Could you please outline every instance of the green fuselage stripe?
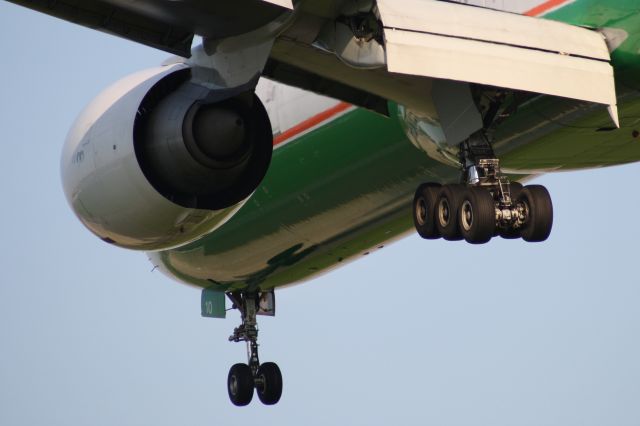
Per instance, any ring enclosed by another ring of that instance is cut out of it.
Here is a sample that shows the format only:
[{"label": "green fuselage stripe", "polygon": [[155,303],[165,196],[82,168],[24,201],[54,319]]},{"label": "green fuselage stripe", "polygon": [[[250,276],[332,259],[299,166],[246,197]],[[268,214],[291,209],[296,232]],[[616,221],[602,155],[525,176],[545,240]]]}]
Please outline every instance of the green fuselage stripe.
[{"label": "green fuselage stripe", "polygon": [[[297,283],[364,255],[412,229],[411,201],[416,187],[424,181],[455,182],[458,178],[458,170],[431,159],[408,141],[395,105],[390,105],[391,119],[360,109],[351,110],[317,127],[312,126],[275,150],[270,169],[262,184],[239,212],[218,230],[187,246],[161,253],[162,265],[178,279],[203,287],[234,288],[268,288]],[[600,0],[577,0],[544,16],[573,24],[623,29],[629,37],[612,55],[619,84],[619,101],[622,129],[612,130],[606,109],[560,98],[540,97],[528,102],[496,131],[496,149],[506,168],[535,171],[597,167],[640,161],[640,143],[634,133],[640,121],[639,81],[640,5],[636,0],[614,0],[605,4]]]}]

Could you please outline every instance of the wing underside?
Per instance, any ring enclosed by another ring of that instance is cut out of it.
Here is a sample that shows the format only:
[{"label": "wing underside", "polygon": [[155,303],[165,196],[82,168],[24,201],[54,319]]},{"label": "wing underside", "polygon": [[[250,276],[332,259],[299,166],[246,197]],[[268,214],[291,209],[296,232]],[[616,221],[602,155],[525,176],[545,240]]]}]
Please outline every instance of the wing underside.
[{"label": "wing underside", "polygon": [[455,80],[558,96],[613,106],[616,102],[614,78],[608,49],[604,38],[601,34],[590,30],[547,20],[450,3],[414,0],[378,0],[378,6],[384,27],[387,68],[389,72]]},{"label": "wing underside", "polygon": [[[613,71],[605,38],[598,32],[561,23],[455,3],[430,0],[386,0],[366,1],[328,0],[235,0],[231,2],[214,2],[203,0],[186,0],[165,2],[112,0],[81,1],[77,0],[10,0],[15,3],[92,28],[111,33],[182,56],[188,56],[194,34],[215,40],[247,33],[267,24],[283,14],[290,14],[289,22],[275,39],[265,75],[277,80],[345,100],[384,113],[387,99],[425,112],[432,107],[426,100],[431,92],[434,78],[563,97],[609,106],[613,119],[617,122],[616,97]],[[365,34],[359,26],[372,16],[378,27],[375,35]]]}]

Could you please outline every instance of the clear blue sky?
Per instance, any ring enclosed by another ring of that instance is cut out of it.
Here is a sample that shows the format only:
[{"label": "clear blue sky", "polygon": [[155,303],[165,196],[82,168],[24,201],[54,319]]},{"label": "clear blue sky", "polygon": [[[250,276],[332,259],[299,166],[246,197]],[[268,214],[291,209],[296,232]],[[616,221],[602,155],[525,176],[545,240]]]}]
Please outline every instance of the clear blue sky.
[{"label": "clear blue sky", "polygon": [[59,155],[67,130],[77,114],[101,89],[129,73],[158,64],[168,55],[0,2],[0,118],[3,150],[0,159],[0,267],[0,425],[243,425],[252,424],[305,425],[344,424],[367,425],[640,425],[640,286],[638,165],[541,177],[537,182],[547,185],[555,200],[556,224],[549,242],[534,245],[497,239],[481,247],[410,237],[320,279],[278,292],[278,316],[261,320],[261,359],[277,361],[284,372],[285,388],[281,404],[269,408],[257,403],[241,410],[228,403],[225,385],[229,366],[245,359],[244,345],[226,342],[238,320],[236,312],[224,321],[199,318],[199,292],[154,273],[144,254],[118,249],[101,242],[83,228],[65,202],[59,178]]}]

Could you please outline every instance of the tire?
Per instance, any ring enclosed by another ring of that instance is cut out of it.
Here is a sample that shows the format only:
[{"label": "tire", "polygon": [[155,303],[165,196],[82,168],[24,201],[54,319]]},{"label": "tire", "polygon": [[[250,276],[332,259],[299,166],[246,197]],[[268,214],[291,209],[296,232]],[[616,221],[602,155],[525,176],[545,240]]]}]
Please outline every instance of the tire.
[{"label": "tire", "polygon": [[[507,229],[499,229],[499,235],[504,239],[516,239],[521,238],[521,228],[513,229],[515,228],[509,228]],[[517,203],[523,188],[522,184],[518,182],[510,182],[510,192],[512,203]]]},{"label": "tire", "polygon": [[262,384],[256,386],[256,391],[261,402],[266,405],[274,405],[280,400],[282,392],[283,384],[281,372],[277,364],[271,362],[267,362],[260,365],[257,373],[257,377]]},{"label": "tire", "polygon": [[436,225],[438,230],[444,239],[450,241],[458,241],[463,239],[458,224],[458,213],[466,187],[462,184],[442,185],[438,198],[438,202],[436,206]]},{"label": "tire", "polygon": [[232,366],[229,372],[228,377],[227,385],[229,397],[232,403],[237,406],[246,406],[251,402],[254,390],[254,381],[251,369],[247,364],[238,363]]},{"label": "tire", "polygon": [[511,198],[513,203],[517,202],[518,199],[523,189],[524,188],[522,184],[518,182],[511,182],[510,185],[510,192]]},{"label": "tire", "polygon": [[466,189],[458,213],[460,231],[465,240],[469,243],[474,244],[483,244],[489,242],[493,236],[495,231],[495,203],[493,197],[489,191],[483,188],[471,187]]},{"label": "tire", "polygon": [[527,219],[521,233],[524,240],[528,242],[540,242],[544,241],[549,237],[553,223],[553,207],[550,195],[545,187],[540,185],[529,185],[524,187],[517,202],[524,204]]},{"label": "tire", "polygon": [[413,205],[413,219],[416,230],[421,237],[425,239],[439,239],[441,235],[437,227],[435,218],[436,206],[441,185],[436,183],[424,183],[418,187],[414,196]]}]

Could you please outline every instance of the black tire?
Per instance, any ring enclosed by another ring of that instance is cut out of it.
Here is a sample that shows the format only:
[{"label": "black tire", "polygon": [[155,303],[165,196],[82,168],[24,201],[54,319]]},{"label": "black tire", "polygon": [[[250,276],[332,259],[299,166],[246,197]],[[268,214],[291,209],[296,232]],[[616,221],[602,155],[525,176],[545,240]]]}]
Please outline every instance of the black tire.
[{"label": "black tire", "polygon": [[495,205],[492,194],[486,189],[474,187],[466,188],[458,213],[460,231],[465,240],[469,243],[474,244],[483,244],[490,241],[495,231]]},{"label": "black tire", "polygon": [[[502,238],[507,239],[516,239],[521,238],[521,228],[513,229],[515,228],[510,228],[506,229],[499,229],[499,234]],[[523,188],[522,184],[518,182],[511,182],[510,187],[510,191],[511,199],[513,204],[517,203]]]},{"label": "black tire", "polygon": [[440,190],[436,207],[436,225],[438,230],[444,239],[450,241],[458,241],[463,239],[458,224],[458,213],[466,187],[461,184],[454,184],[450,185],[443,185]]},{"label": "black tire", "polygon": [[246,406],[251,402],[254,391],[254,381],[251,369],[247,364],[239,363],[232,366],[229,372],[228,377],[227,385],[229,397],[232,403],[237,406]]},{"label": "black tire", "polygon": [[512,203],[518,202],[517,201],[524,187],[521,183],[517,182],[511,182],[510,185],[510,192]]},{"label": "black tire", "polygon": [[436,183],[424,183],[418,187],[414,196],[413,205],[413,219],[416,230],[421,237],[425,239],[439,239],[441,235],[437,227],[435,218],[436,206],[441,185]]},{"label": "black tire", "polygon": [[281,372],[277,364],[271,362],[267,362],[260,365],[257,374],[257,378],[259,383],[256,387],[256,391],[261,402],[266,405],[274,405],[280,400],[282,392],[283,384]]},{"label": "black tire", "polygon": [[528,242],[540,242],[544,241],[549,237],[553,223],[553,207],[550,195],[545,187],[540,185],[529,185],[524,187],[517,202],[524,204],[527,219],[521,233],[524,240]]}]

